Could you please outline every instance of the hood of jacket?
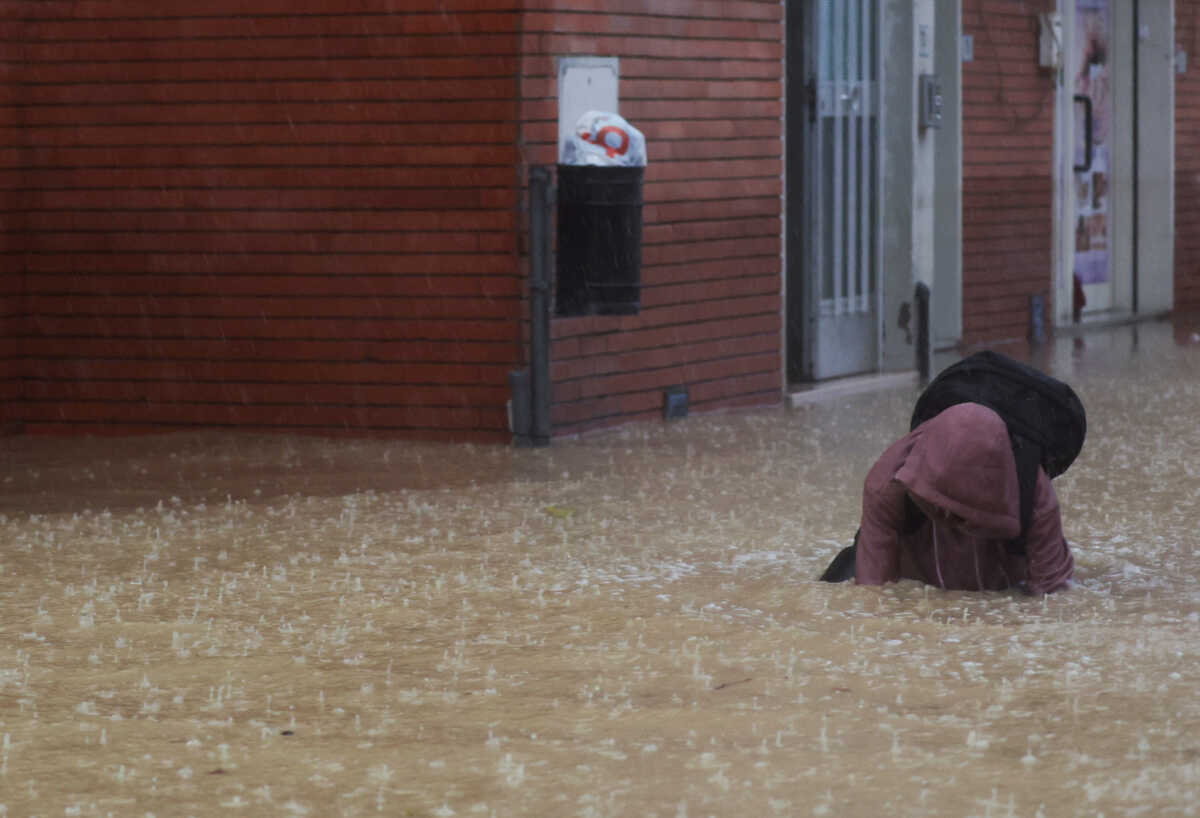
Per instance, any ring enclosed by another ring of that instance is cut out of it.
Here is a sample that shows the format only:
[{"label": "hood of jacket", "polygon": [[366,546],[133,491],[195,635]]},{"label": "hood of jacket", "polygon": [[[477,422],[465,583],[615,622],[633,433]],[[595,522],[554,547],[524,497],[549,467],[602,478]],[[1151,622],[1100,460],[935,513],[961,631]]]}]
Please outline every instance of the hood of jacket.
[{"label": "hood of jacket", "polygon": [[912,447],[894,476],[913,496],[926,503],[938,506],[964,519],[973,529],[1000,539],[1012,539],[1020,534],[1019,492],[1015,462],[1006,426],[998,414],[981,404],[964,403],[951,406],[913,431]]}]

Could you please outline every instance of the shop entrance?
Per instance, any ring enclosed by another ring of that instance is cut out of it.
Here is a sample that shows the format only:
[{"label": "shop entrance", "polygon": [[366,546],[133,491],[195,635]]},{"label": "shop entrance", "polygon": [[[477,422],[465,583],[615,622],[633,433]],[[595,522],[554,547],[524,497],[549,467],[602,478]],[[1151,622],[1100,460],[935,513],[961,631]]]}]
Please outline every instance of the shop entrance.
[{"label": "shop entrance", "polygon": [[1059,180],[1058,219],[1059,251],[1056,312],[1059,324],[1156,312],[1170,307],[1173,274],[1170,229],[1173,222],[1173,109],[1172,18],[1169,0],[1060,0],[1062,62],[1060,75],[1056,159]]}]

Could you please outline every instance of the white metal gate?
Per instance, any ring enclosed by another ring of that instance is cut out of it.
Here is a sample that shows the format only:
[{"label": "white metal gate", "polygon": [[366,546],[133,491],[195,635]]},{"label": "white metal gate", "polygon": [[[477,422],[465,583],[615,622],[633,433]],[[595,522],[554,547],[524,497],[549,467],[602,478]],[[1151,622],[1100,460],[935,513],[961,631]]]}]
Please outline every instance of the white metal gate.
[{"label": "white metal gate", "polygon": [[878,365],[880,325],[879,287],[880,241],[880,108],[878,74],[879,52],[877,0],[812,0],[806,4],[807,83],[809,102],[805,157],[806,265],[808,272],[808,308],[807,358],[809,378],[822,379],[876,370]]}]

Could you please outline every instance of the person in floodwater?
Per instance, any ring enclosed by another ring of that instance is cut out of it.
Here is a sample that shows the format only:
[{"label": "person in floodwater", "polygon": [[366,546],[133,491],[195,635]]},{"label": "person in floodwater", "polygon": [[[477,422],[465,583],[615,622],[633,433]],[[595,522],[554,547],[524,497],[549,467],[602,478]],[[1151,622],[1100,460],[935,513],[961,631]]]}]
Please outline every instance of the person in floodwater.
[{"label": "person in floodwater", "polygon": [[1001,590],[1017,586],[1037,595],[1066,588],[1074,572],[1074,559],[1062,532],[1058,499],[1046,473],[1039,466],[1031,520],[1024,534],[1024,550],[1012,547],[1013,540],[1022,534],[1017,470],[1009,434],[999,414],[977,403],[962,403],[947,408],[890,446],[870,469],[864,484],[861,523],[854,556],[854,578],[858,584],[877,585],[907,577],[950,590]]}]

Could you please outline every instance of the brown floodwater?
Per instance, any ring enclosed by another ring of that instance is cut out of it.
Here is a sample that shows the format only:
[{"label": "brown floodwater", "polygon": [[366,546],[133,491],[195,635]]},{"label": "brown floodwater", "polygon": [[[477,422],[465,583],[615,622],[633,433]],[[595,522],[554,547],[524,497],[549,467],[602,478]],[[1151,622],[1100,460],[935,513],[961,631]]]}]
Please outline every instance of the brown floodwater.
[{"label": "brown floodwater", "polygon": [[1058,341],[1039,360],[1074,385],[1089,409],[1089,437],[1079,461],[1056,482],[1078,567],[1072,590],[1040,599],[1014,593],[950,593],[908,582],[877,589],[813,581],[856,526],[862,477],[873,460],[905,427],[917,388],[904,385],[777,410],[731,413],[625,427],[540,449],[200,433],[131,439],[0,439],[0,816],[353,815],[428,816],[943,816],[1190,815],[1200,811],[1200,536],[1200,329],[1152,323]]}]

